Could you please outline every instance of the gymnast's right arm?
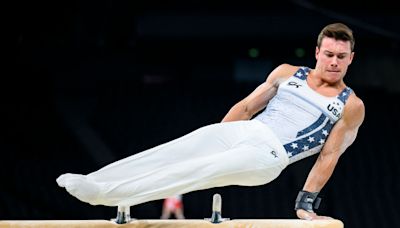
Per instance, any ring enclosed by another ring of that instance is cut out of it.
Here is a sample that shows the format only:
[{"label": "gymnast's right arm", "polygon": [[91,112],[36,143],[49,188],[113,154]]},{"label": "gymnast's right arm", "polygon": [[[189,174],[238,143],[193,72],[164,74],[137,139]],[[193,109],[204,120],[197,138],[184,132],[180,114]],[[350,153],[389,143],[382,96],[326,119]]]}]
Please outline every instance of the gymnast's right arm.
[{"label": "gymnast's right arm", "polygon": [[260,85],[249,95],[245,98],[234,105],[225,116],[222,121],[223,122],[235,121],[242,120],[247,120],[251,119],[254,115],[264,108],[265,108],[269,101],[271,99],[275,96],[279,85],[282,80],[284,80],[295,72],[299,68],[288,64],[281,64],[272,71],[268,76],[265,82]]}]

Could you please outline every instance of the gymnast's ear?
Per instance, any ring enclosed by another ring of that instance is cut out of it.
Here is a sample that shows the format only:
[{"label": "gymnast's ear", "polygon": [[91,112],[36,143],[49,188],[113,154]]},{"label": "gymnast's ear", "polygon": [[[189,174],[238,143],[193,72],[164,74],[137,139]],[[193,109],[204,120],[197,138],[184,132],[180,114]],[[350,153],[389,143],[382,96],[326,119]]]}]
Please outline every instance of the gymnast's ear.
[{"label": "gymnast's ear", "polygon": [[318,59],[318,55],[320,51],[320,50],[318,46],[316,46],[315,51],[315,57],[317,61]]},{"label": "gymnast's ear", "polygon": [[353,52],[355,51],[351,52],[350,56],[350,60],[349,65],[351,64],[354,58],[355,52]]}]

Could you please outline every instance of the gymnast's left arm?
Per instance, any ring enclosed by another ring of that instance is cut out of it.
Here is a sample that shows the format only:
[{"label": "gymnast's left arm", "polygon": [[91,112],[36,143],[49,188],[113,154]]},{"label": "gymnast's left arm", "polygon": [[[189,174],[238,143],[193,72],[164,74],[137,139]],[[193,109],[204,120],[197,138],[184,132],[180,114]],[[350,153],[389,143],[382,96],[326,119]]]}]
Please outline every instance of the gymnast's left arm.
[{"label": "gymnast's left arm", "polygon": [[364,120],[365,112],[365,108],[363,102],[353,93],[349,98],[347,103],[345,106],[342,117],[334,126],[325,144],[317,159],[308,176],[302,191],[300,191],[296,201],[296,205],[295,207],[297,216],[302,219],[312,220],[315,219],[328,219],[331,217],[319,216],[312,210],[314,201],[317,200],[317,195],[325,185],[331,176],[340,157],[344,152],[354,141],[357,135],[358,130]]}]

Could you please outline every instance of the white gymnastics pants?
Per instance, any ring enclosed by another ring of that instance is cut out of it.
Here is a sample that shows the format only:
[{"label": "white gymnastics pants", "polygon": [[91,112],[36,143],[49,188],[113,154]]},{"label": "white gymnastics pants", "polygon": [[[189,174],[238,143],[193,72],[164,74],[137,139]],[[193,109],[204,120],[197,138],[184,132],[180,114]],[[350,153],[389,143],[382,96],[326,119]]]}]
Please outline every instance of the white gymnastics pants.
[{"label": "white gymnastics pants", "polygon": [[263,185],[275,179],[288,164],[288,157],[281,143],[271,130],[264,124],[256,120],[248,120],[213,124],[198,129],[182,137],[112,163],[96,171],[86,175],[66,173],[60,176],[57,180],[58,185],[65,188],[71,194],[80,200],[95,205],[118,206],[131,206],[154,200],[163,199],[171,196],[209,188],[233,185],[250,186]]}]

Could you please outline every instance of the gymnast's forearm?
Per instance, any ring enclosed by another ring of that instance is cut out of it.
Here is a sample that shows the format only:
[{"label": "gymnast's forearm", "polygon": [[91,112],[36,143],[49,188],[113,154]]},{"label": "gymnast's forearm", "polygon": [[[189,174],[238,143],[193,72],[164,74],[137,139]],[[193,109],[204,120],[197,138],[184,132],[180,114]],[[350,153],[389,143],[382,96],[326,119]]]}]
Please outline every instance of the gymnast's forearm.
[{"label": "gymnast's forearm", "polygon": [[325,154],[321,153],[318,157],[316,162],[310,172],[304,185],[303,190],[310,192],[320,192],[332,175],[333,172],[338,161],[338,157],[335,153],[331,153]]}]

